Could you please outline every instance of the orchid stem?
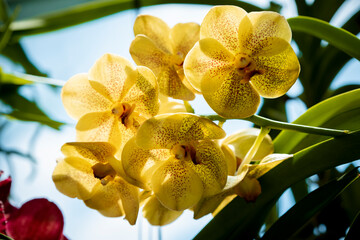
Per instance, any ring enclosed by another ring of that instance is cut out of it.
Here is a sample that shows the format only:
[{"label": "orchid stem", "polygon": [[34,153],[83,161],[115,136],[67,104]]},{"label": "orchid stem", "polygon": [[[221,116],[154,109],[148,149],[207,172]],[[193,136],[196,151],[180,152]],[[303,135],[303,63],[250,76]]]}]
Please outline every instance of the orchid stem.
[{"label": "orchid stem", "polygon": [[[244,120],[249,121],[261,127],[267,127],[272,129],[285,130],[290,130],[313,134],[336,137],[341,136],[343,136],[349,134],[349,130],[341,130],[325,128],[310,126],[283,122],[270,119],[261,116],[255,115],[253,115],[247,118],[239,119],[240,120]],[[227,119],[223,118],[217,115],[203,115],[201,116],[209,119],[213,121],[217,120],[218,121],[222,121]]]},{"label": "orchid stem", "polygon": [[259,148],[263,140],[270,130],[270,128],[266,127],[261,127],[260,133],[259,134],[250,149],[245,156],[238,169],[239,169],[240,172],[242,168],[245,164],[249,164],[255,155]]},{"label": "orchid stem", "polygon": [[19,73],[13,73],[14,76],[30,81],[35,83],[39,83],[51,85],[58,86],[64,86],[65,82],[65,81],[60,80],[51,78],[38,76],[29,74]]}]

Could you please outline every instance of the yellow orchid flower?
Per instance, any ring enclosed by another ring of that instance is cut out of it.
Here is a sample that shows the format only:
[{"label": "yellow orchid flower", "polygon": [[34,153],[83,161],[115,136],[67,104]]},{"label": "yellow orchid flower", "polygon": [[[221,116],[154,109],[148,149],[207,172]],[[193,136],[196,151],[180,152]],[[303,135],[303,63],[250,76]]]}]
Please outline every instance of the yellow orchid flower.
[{"label": "yellow orchid flower", "polygon": [[266,98],[275,98],[284,95],[294,83],[298,77],[300,69],[299,62],[290,44],[291,38],[291,30],[285,18],[274,12],[254,12],[248,13],[237,6],[214,6],[206,15],[201,25],[200,34],[200,39],[188,54],[184,62],[185,75],[195,89],[200,91],[211,108],[220,115],[227,118],[244,118],[253,115],[257,110],[260,100],[260,95]]},{"label": "yellow orchid flower", "polygon": [[221,191],[226,184],[227,170],[226,161],[223,153],[217,143],[210,139],[222,139],[225,135],[224,131],[210,120],[196,116],[197,115],[182,113],[184,114],[167,114],[159,115],[145,121],[138,131],[135,138],[131,139],[124,147],[122,155],[122,163],[124,171],[138,186],[147,190],[152,190],[159,201],[163,206],[171,210],[177,211],[181,211],[191,207],[197,203],[201,197],[213,195]]},{"label": "yellow orchid flower", "polygon": [[109,54],[105,54],[98,60],[90,70],[88,74],[79,74],[69,79],[63,88],[61,94],[63,103],[66,110],[69,115],[78,120],[76,127],[77,133],[77,141],[84,142],[109,142],[115,146],[120,150],[127,140],[133,136],[140,125],[144,120],[157,114],[159,108],[158,97],[158,90],[156,78],[150,69],[141,66],[136,68],[127,60],[119,56]]},{"label": "yellow orchid flower", "polygon": [[154,72],[157,77],[160,92],[165,95],[176,99],[187,100],[193,100],[195,97],[194,92],[197,92],[189,83],[184,75],[183,64],[185,57],[190,50],[199,39],[200,26],[195,23],[180,23],[171,28],[163,21],[156,17],[148,15],[139,15],[135,21],[134,26],[134,30],[135,38],[132,42],[130,48],[130,53],[136,64],[146,66],[150,68]]},{"label": "yellow orchid flower", "polygon": [[[248,129],[245,129],[226,137],[222,143],[222,149],[226,149],[226,151],[230,151],[229,144],[234,148],[234,153],[235,157],[228,157],[228,164],[237,165],[236,174],[229,174],[226,185],[222,191],[215,195],[202,198],[194,208],[194,218],[197,219],[209,213],[215,215],[237,196],[244,198],[247,202],[254,202],[261,193],[261,185],[257,179],[282,162],[293,156],[288,154],[273,154],[273,143],[269,135],[255,128]],[[244,164],[239,164],[248,157],[247,154],[252,154],[251,160],[255,163],[253,164],[246,163]],[[231,156],[229,152],[227,156]]]},{"label": "yellow orchid flower", "polygon": [[74,142],[63,145],[61,149],[65,157],[59,161],[54,170],[52,177],[56,187],[63,194],[72,198],[77,198],[84,201],[87,206],[97,210],[106,217],[117,217],[125,215],[130,224],[135,225],[139,207],[139,192],[138,188],[126,182],[116,171],[118,161],[113,157],[117,149],[110,144],[105,142]]},{"label": "yellow orchid flower", "polygon": [[160,107],[158,112],[159,116],[160,114],[175,113],[186,113],[187,111],[185,105],[182,103],[175,101],[168,97],[160,93],[159,96],[160,103]]},{"label": "yellow orchid flower", "polygon": [[148,221],[151,225],[159,226],[163,226],[169,224],[177,219],[183,212],[184,211],[177,211],[171,210],[163,206],[159,201],[155,195],[151,195],[151,196],[144,200],[143,215]]}]

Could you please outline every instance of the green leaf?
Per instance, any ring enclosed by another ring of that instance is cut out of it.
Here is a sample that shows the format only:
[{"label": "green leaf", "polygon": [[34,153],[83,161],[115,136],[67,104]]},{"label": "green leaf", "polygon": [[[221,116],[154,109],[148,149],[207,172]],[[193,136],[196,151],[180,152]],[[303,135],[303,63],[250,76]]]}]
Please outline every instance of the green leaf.
[{"label": "green leaf", "polygon": [[24,121],[34,121],[58,130],[61,128],[59,127],[65,124],[51,119],[38,107],[36,103],[28,100],[15,92],[11,92],[11,88],[7,91],[11,93],[5,94],[2,93],[1,98],[2,101],[13,109],[11,113],[4,112],[0,112],[0,115],[6,116],[10,119],[14,119]]},{"label": "green leaf", "polygon": [[295,183],[316,173],[336,166],[356,160],[360,158],[360,150],[359,146],[360,138],[360,130],[342,137],[330,139],[305,149],[295,154],[293,158],[285,161],[259,179],[263,191],[255,203],[248,203],[244,200],[238,197],[236,198],[210,221],[196,237],[195,239],[251,239],[255,237],[264,221],[265,217],[277,200],[286,189]]},{"label": "green leaf", "polygon": [[10,113],[6,113],[0,112],[0,115],[2,115],[8,118],[9,119],[13,120],[28,121],[37,122],[50,127],[54,129],[59,130],[62,125],[64,125],[64,123],[52,120],[48,117],[46,115],[31,113],[27,112],[23,112],[17,111],[15,110]]},{"label": "green leaf", "polygon": [[345,52],[356,59],[360,60],[360,51],[357,50],[360,49],[360,40],[356,36],[349,32],[343,29],[335,27],[324,21],[315,18],[303,16],[297,16],[299,17],[289,18],[288,21],[292,30],[293,31],[306,33],[326,41],[341,50]]},{"label": "green leaf", "polygon": [[[360,129],[360,88],[352,91],[332,97],[316,105],[309,109],[295,121],[292,123],[321,127],[355,130]],[[275,152],[284,153],[293,153],[310,145],[329,138],[325,136],[312,135],[304,133],[295,132],[283,130],[274,141],[275,148]]]},{"label": "green leaf", "polygon": [[357,217],[356,215],[355,219],[351,225],[349,230],[345,238],[345,240],[359,239],[360,237],[360,212],[358,212]]},{"label": "green leaf", "polygon": [[310,220],[313,216],[327,205],[339,195],[344,189],[348,187],[351,183],[359,178],[358,169],[356,168],[339,178],[334,180],[310,193],[303,199],[296,204],[279,219],[272,226],[264,235],[261,239],[263,240],[272,239],[289,239],[295,235],[298,230]]},{"label": "green leaf", "polygon": [[17,41],[24,36],[42,33],[52,31],[82,23],[116,13],[122,11],[132,9],[139,7],[173,3],[197,4],[216,5],[218,4],[235,5],[242,7],[248,11],[262,11],[263,9],[251,4],[242,2],[235,0],[225,0],[221,1],[217,0],[180,0],[172,1],[150,0],[138,2],[138,7],[134,2],[134,0],[108,0],[104,1],[95,1],[78,5],[65,10],[63,10],[50,14],[32,18],[30,19],[16,21],[11,25],[11,29],[13,32],[13,40]]},{"label": "green leaf", "polygon": [[11,238],[10,237],[5,235],[1,233],[0,234],[0,239],[3,240],[15,240]]}]

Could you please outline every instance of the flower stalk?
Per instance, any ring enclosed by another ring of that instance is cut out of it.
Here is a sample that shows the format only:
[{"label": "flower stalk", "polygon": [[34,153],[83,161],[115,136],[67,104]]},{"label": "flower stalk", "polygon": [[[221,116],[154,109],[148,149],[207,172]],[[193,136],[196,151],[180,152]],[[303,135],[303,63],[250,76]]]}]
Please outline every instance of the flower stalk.
[{"label": "flower stalk", "polygon": [[288,123],[274,120],[257,115],[253,115],[249,117],[240,119],[238,118],[224,118],[218,115],[200,115],[213,121],[217,120],[218,121],[223,121],[229,119],[233,119],[244,120],[249,121],[261,127],[267,127],[272,129],[285,130],[290,130],[313,134],[328,136],[336,137],[343,136],[349,134],[349,130],[341,130],[333,129],[318,127]]}]

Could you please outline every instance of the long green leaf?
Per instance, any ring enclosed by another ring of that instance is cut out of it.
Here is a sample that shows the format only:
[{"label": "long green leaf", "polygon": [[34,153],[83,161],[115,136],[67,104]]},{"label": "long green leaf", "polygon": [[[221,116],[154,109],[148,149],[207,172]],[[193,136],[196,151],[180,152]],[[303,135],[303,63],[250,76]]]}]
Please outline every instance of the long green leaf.
[{"label": "long green leaf", "polygon": [[360,212],[358,212],[357,217],[356,215],[355,219],[351,225],[349,230],[345,238],[345,240],[349,240],[358,239],[360,238]]},{"label": "long green leaf", "polygon": [[0,115],[4,116],[12,120],[12,119],[15,120],[26,121],[37,122],[55,129],[58,130],[59,130],[62,125],[64,125],[64,123],[52,120],[45,115],[30,113],[26,112],[14,111],[10,112],[12,113],[6,113],[0,112]]},{"label": "long green leaf", "polygon": [[303,199],[296,204],[279,219],[272,226],[264,235],[261,239],[263,240],[276,239],[289,239],[294,236],[299,229],[310,220],[313,216],[327,205],[333,200],[346,188],[354,181],[359,178],[358,168],[356,168],[339,178],[334,180],[310,193]]},{"label": "long green leaf", "polygon": [[236,5],[242,7],[248,11],[262,11],[263,9],[251,4],[235,0],[225,0],[221,1],[217,0],[170,0],[166,1],[158,0],[151,0],[137,1],[137,6],[134,0],[107,0],[105,1],[96,1],[78,5],[65,10],[58,11],[52,14],[37,17],[25,20],[16,21],[11,25],[11,29],[13,32],[13,40],[16,41],[24,36],[42,33],[56,30],[82,23],[116,13],[122,11],[132,9],[139,7],[173,3],[195,4],[218,5],[216,4]]},{"label": "long green leaf", "polygon": [[299,17],[289,18],[288,22],[292,30],[292,31],[303,32],[311,35],[326,41],[353,57],[360,60],[360,40],[356,36],[349,32],[343,29],[335,27],[324,21],[315,18],[303,16],[297,16]]},{"label": "long green leaf", "polygon": [[318,172],[346,163],[356,160],[360,158],[360,150],[359,146],[360,138],[360,130],[343,137],[330,139],[305,149],[295,154],[293,158],[285,161],[259,179],[263,191],[255,203],[248,203],[244,200],[240,198],[236,198],[227,206],[210,222],[203,229],[196,237],[196,239],[252,239],[256,235],[264,221],[264,219],[271,208],[284,191],[293,184]]},{"label": "long green leaf", "polygon": [[[360,129],[360,88],[352,91],[330,98],[316,105],[309,109],[293,123],[300,124],[321,127],[336,128],[354,130]],[[295,132],[287,131],[285,130],[280,133],[274,142],[276,152],[283,153],[293,153],[303,148],[327,138],[323,136],[318,136]]]}]

